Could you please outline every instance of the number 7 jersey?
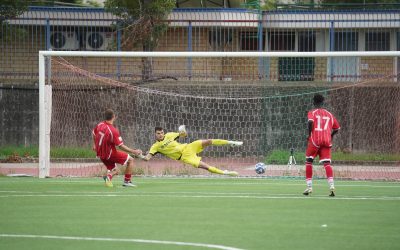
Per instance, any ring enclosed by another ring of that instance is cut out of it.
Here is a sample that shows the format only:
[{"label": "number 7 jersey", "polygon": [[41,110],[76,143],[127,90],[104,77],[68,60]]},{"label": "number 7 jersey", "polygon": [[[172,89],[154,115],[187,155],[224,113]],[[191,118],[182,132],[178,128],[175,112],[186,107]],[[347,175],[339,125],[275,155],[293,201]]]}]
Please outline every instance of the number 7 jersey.
[{"label": "number 7 jersey", "polygon": [[100,159],[110,159],[112,153],[117,151],[115,146],[120,146],[124,143],[123,142],[118,130],[112,125],[104,121],[105,122],[100,122],[93,130],[92,132],[95,139],[95,144],[97,155]]},{"label": "number 7 jersey", "polygon": [[319,109],[314,109],[308,112],[308,122],[312,121],[313,123],[310,140],[314,145],[318,147],[322,146],[331,147],[332,145],[332,130],[336,130],[340,129],[340,125],[336,118],[328,110],[321,108],[317,108]]}]

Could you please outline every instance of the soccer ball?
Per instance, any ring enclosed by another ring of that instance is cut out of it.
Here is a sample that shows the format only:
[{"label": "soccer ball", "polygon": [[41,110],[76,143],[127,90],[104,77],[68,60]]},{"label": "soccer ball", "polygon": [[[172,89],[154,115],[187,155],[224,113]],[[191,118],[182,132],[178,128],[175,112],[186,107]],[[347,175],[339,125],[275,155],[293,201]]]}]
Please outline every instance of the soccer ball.
[{"label": "soccer ball", "polygon": [[265,173],[266,167],[266,165],[264,163],[260,162],[259,164],[258,162],[255,166],[255,171],[257,174],[261,174]]}]

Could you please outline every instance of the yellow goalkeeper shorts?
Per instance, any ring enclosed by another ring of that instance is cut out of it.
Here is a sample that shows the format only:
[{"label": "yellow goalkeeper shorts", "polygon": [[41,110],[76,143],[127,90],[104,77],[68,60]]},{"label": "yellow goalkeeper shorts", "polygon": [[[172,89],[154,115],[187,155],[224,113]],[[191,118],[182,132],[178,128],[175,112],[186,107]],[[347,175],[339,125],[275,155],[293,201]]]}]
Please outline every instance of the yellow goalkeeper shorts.
[{"label": "yellow goalkeeper shorts", "polygon": [[180,160],[187,164],[189,164],[197,168],[199,166],[201,159],[197,154],[203,151],[202,142],[202,140],[197,140],[191,143],[186,146],[182,153],[181,159]]}]

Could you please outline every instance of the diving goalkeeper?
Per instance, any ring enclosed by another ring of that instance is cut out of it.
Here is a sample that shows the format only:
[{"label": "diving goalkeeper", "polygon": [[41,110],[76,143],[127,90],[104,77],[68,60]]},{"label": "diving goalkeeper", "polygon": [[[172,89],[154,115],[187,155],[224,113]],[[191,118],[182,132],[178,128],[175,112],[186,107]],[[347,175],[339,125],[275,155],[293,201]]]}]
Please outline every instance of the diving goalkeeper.
[{"label": "diving goalkeeper", "polygon": [[142,155],[139,155],[139,158],[146,161],[150,160],[153,156],[159,153],[168,157],[175,160],[178,160],[197,168],[201,168],[207,170],[212,173],[232,176],[236,176],[239,174],[235,171],[221,170],[215,167],[209,165],[201,160],[201,158],[197,154],[201,152],[208,146],[214,145],[219,146],[223,145],[240,146],[244,143],[240,141],[232,141],[217,139],[197,140],[188,144],[182,144],[176,141],[180,137],[186,137],[187,133],[184,125],[182,125],[178,128],[179,132],[170,132],[165,134],[163,127],[155,127],[155,137],[156,141],[151,147],[148,154],[146,156]]}]

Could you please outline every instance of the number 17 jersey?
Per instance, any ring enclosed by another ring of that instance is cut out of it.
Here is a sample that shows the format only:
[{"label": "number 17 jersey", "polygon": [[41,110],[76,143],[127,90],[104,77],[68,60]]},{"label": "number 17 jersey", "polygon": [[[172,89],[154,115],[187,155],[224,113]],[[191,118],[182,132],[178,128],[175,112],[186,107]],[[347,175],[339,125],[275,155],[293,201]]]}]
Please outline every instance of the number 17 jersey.
[{"label": "number 17 jersey", "polygon": [[318,147],[322,146],[331,147],[332,145],[332,135],[331,137],[332,130],[336,130],[340,129],[340,125],[335,117],[327,110],[322,108],[317,108],[319,109],[314,109],[308,112],[308,122],[312,121],[313,123],[311,135],[309,139],[314,145]]}]

